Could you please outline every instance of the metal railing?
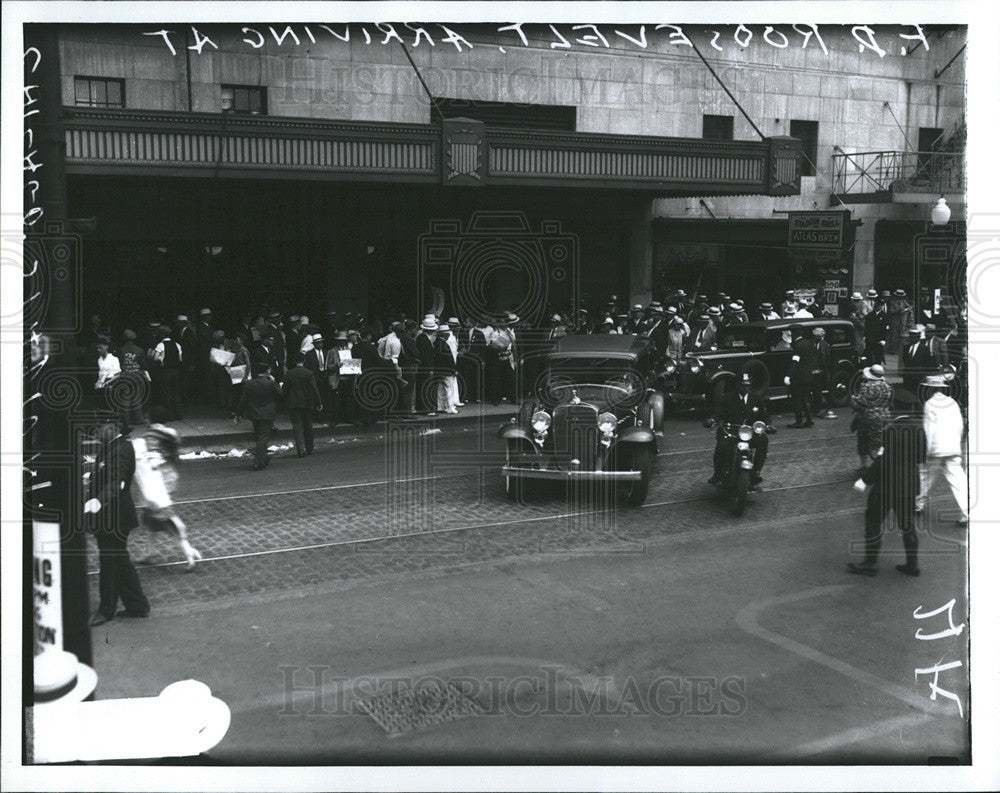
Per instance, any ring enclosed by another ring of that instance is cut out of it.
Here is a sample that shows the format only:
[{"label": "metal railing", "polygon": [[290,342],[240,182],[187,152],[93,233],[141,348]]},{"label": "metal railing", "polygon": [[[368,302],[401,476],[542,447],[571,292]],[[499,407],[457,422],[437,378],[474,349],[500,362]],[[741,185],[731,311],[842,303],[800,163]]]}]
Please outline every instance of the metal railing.
[{"label": "metal railing", "polygon": [[834,193],[838,195],[868,194],[898,192],[963,192],[965,188],[965,157],[963,152],[937,151],[933,152],[880,151],[876,152],[844,153],[833,155],[833,175]]}]

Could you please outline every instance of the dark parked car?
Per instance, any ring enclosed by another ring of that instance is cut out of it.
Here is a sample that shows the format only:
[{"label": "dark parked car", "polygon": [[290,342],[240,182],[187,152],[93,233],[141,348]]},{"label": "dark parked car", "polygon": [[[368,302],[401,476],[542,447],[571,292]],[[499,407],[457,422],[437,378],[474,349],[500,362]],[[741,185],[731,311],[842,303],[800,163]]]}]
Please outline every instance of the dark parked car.
[{"label": "dark parked car", "polygon": [[506,463],[502,469],[507,491],[514,499],[523,495],[525,483],[531,480],[614,482],[624,503],[637,506],[646,501],[663,415],[662,396],[650,386],[653,372],[653,347],[636,335],[567,335],[554,343],[542,356],[542,371],[532,395],[521,404],[518,418],[500,428],[500,437],[506,441]]},{"label": "dark parked car", "polygon": [[790,370],[792,331],[799,326],[811,334],[815,327],[825,328],[825,339],[831,348],[832,370],[828,390],[834,405],[843,406],[849,401],[851,384],[862,362],[857,349],[855,328],[849,320],[818,318],[760,321],[726,327],[719,329],[716,346],[707,351],[686,354],[682,360],[665,359],[657,386],[662,392],[668,408],[684,404],[700,404],[717,405],[734,381],[744,373],[750,373],[754,389],[770,399],[787,398],[789,391],[783,380]]}]

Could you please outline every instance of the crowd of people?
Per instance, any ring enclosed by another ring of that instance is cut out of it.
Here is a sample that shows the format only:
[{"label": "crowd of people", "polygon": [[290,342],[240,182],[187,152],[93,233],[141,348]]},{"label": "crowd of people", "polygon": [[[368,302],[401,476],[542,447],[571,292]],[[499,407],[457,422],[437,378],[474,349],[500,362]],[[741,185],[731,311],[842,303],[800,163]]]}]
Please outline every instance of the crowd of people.
[{"label": "crowd of people", "polygon": [[[470,402],[514,402],[526,383],[526,353],[566,334],[645,334],[662,357],[675,359],[714,348],[723,328],[750,321],[824,317],[824,310],[809,293],[786,291],[783,301],[752,306],[726,294],[689,294],[678,288],[659,300],[625,309],[614,294],[600,310],[571,305],[564,312],[551,311],[543,324],[527,323],[510,311],[488,319],[427,314],[419,321],[401,314],[387,323],[355,314],[328,313],[314,322],[308,316],[269,309],[244,317],[235,332],[218,326],[211,308],[201,308],[195,320],[182,313],[172,322],[151,322],[137,330],[125,328],[115,340],[98,314],[79,340],[83,393],[119,411],[124,422],[132,427],[145,422],[153,408],[167,421],[180,419],[197,402],[223,416],[250,419],[263,430],[283,405],[291,416],[299,455],[312,453],[312,422],[372,424],[387,415],[451,415]],[[886,353],[901,353],[905,384],[913,387],[929,368],[947,363],[948,337],[957,331],[954,323],[937,330],[942,318],[926,310],[919,317],[904,290],[880,291],[855,292],[840,313],[855,324],[858,350],[870,364],[884,365]],[[788,373],[796,419],[794,426],[809,427],[830,373],[829,348],[819,331],[801,340],[788,331],[785,342],[803,362]],[[874,393],[859,412],[863,426],[878,426]],[[273,386],[251,385],[262,376],[273,382]],[[859,443],[859,456],[872,445]]]}]

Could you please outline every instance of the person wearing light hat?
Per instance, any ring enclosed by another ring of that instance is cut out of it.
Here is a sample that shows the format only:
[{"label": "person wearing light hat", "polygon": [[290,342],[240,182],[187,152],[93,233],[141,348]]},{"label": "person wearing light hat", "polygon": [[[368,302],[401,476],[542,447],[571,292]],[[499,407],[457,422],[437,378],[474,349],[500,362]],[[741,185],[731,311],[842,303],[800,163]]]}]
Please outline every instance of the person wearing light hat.
[{"label": "person wearing light hat", "polygon": [[874,463],[862,471],[854,486],[855,490],[863,492],[869,489],[864,521],[865,527],[864,558],[860,563],[848,562],[847,568],[850,573],[872,577],[878,574],[878,561],[884,529],[883,524],[890,511],[895,513],[896,522],[901,530],[906,562],[895,567],[897,571],[910,576],[919,576],[917,534],[915,528],[915,504],[919,489],[919,468],[926,443],[923,428],[918,420],[903,416],[888,425],[880,436],[878,449],[874,450]]},{"label": "person wearing light hat", "polygon": [[967,525],[969,520],[969,506],[968,481],[962,465],[962,441],[965,430],[964,421],[960,408],[954,399],[947,394],[948,384],[942,375],[931,375],[924,379],[921,391],[924,399],[923,412],[923,428],[926,439],[926,461],[920,467],[920,490],[915,502],[916,512],[925,511],[929,494],[940,472],[942,471],[960,511],[959,525]]},{"label": "person wearing light hat", "polygon": [[859,470],[863,470],[876,458],[878,450],[881,446],[881,436],[891,421],[890,410],[893,400],[893,387],[886,381],[884,367],[878,363],[863,369],[863,378],[858,393],[851,398],[851,406],[856,415],[851,425],[857,436],[857,452],[859,460]]},{"label": "person wearing light hat", "polygon": [[463,383],[459,384],[458,371],[463,368],[463,362],[459,360],[460,347],[459,342],[459,333],[462,326],[457,317],[450,317],[447,322],[450,332],[444,337],[452,352],[456,367],[456,376],[449,381],[450,395],[450,402],[455,408],[464,406],[467,400],[461,398],[465,380],[463,376]]},{"label": "person wearing light hat", "polygon": [[643,310],[641,304],[635,304],[630,311],[628,317],[627,326],[626,326],[629,333],[638,333],[643,317]]},{"label": "person wearing light hat", "polygon": [[865,355],[870,362],[885,364],[885,351],[890,331],[890,324],[885,304],[881,301],[876,304],[876,308],[865,317]]},{"label": "person wearing light hat", "polygon": [[902,289],[896,289],[893,293],[892,297],[888,304],[888,311],[890,330],[886,351],[890,354],[899,354],[907,330],[913,321],[913,307],[906,298],[906,292]]},{"label": "person wearing light hat", "polygon": [[785,298],[781,306],[781,310],[783,315],[787,316],[795,312],[797,306],[797,302],[794,290],[787,290],[785,293]]},{"label": "person wearing light hat", "polygon": [[824,392],[828,392],[831,399],[833,395],[830,390],[835,362],[833,354],[829,344],[825,339],[825,329],[817,326],[812,332],[814,345],[816,352],[816,360],[813,370],[813,390],[812,401],[814,414],[819,418],[822,411],[822,418],[833,419],[838,418],[829,408],[823,412]]},{"label": "person wearing light hat", "polygon": [[416,410],[431,416],[437,416],[437,401],[436,384],[433,378],[434,374],[435,344],[438,325],[432,315],[427,314],[420,324],[420,331],[416,338],[416,347],[419,358],[415,384],[416,392]]},{"label": "person wearing light hat", "polygon": [[696,326],[692,333],[688,338],[689,351],[697,352],[709,350],[716,344],[717,332],[715,327],[711,320],[711,316],[707,313],[703,313],[698,318]]},{"label": "person wearing light hat", "polygon": [[764,321],[780,320],[781,316],[774,310],[773,305],[769,302],[763,302],[759,308],[759,318]]},{"label": "person wearing light hat", "polygon": [[437,329],[437,334],[434,344],[434,374],[437,381],[436,394],[436,408],[439,413],[454,414],[458,412],[456,404],[457,384],[456,380],[457,368],[457,357],[453,352],[449,340],[452,336],[450,327],[448,323],[440,323]]}]

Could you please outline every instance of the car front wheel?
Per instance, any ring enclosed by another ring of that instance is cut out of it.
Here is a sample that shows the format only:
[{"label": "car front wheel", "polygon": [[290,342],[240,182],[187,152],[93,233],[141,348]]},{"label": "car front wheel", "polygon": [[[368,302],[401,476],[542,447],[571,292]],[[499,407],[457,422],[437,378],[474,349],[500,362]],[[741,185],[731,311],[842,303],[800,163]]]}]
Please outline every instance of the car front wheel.
[{"label": "car front wheel", "polygon": [[623,483],[622,494],[624,503],[629,506],[642,506],[647,497],[651,480],[654,457],[652,446],[646,445],[635,445],[626,457],[627,470],[638,470],[641,474],[641,479]]}]

